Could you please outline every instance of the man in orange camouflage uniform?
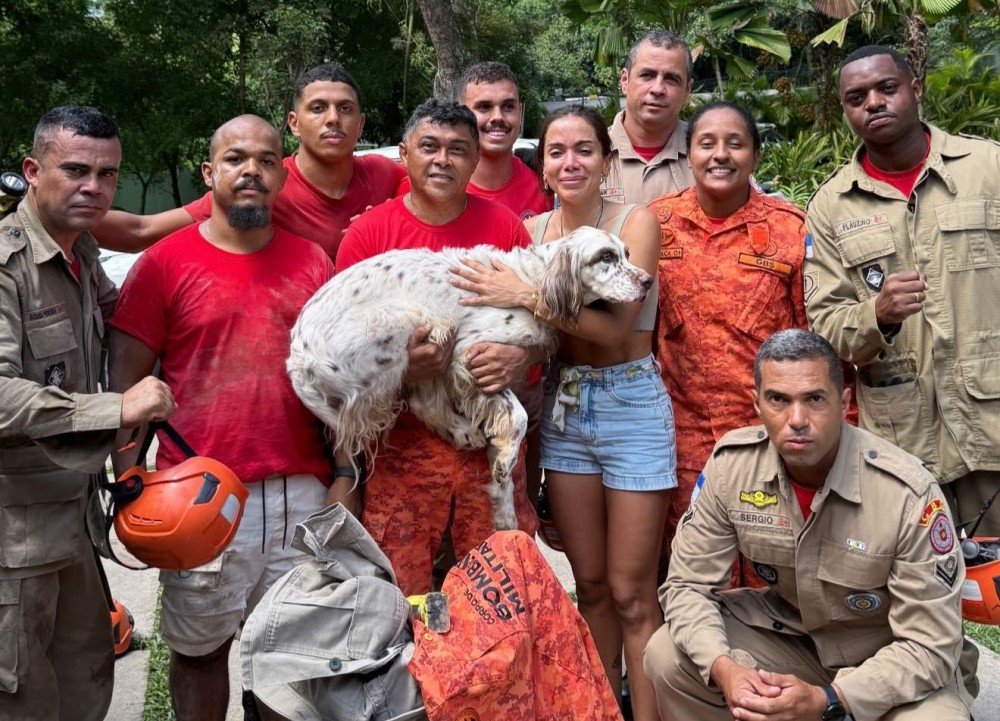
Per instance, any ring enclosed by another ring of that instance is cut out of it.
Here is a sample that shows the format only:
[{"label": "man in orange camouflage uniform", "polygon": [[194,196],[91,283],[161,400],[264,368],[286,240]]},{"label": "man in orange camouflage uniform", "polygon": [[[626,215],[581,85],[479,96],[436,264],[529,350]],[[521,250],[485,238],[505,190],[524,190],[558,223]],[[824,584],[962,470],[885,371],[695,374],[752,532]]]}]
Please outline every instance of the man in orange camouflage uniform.
[{"label": "man in orange camouflage uniform", "polygon": [[749,202],[718,225],[706,217],[692,188],[649,204],[660,220],[662,241],[659,266],[659,324],[657,336],[657,358],[675,409],[678,485],[669,505],[665,539],[668,549],[681,516],[687,508],[700,473],[718,439],[731,430],[753,424],[757,418],[751,394],[753,361],[760,344],[775,331],[791,327],[806,328],[802,270],[805,232],[804,213],[788,203],[751,190]]}]

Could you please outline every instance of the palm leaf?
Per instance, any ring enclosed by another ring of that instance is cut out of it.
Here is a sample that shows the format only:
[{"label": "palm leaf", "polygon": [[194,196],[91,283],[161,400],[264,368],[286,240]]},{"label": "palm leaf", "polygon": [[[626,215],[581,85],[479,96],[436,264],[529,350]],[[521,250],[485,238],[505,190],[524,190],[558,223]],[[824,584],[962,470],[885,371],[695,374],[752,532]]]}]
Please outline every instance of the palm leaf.
[{"label": "palm leaf", "polygon": [[849,16],[840,21],[823,32],[814,37],[810,42],[813,47],[826,43],[842,46],[844,42],[849,20],[854,16]]},{"label": "palm leaf", "polygon": [[919,0],[919,4],[924,11],[930,14],[941,16],[950,12],[959,6],[964,0]]},{"label": "palm leaf", "polygon": [[742,44],[763,50],[781,59],[783,63],[788,63],[791,57],[791,48],[787,37],[784,32],[772,28],[762,19],[762,23],[754,22],[735,33],[736,39]]}]

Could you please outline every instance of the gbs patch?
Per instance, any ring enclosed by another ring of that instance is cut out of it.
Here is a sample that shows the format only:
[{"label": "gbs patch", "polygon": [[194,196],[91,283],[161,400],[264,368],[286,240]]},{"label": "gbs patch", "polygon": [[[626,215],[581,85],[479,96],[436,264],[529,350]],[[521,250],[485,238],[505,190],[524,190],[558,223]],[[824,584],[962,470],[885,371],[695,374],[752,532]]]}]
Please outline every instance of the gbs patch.
[{"label": "gbs patch", "polygon": [[865,283],[869,288],[876,292],[880,291],[884,283],[885,277],[885,273],[879,264],[875,263],[864,267],[861,270],[862,276]]}]

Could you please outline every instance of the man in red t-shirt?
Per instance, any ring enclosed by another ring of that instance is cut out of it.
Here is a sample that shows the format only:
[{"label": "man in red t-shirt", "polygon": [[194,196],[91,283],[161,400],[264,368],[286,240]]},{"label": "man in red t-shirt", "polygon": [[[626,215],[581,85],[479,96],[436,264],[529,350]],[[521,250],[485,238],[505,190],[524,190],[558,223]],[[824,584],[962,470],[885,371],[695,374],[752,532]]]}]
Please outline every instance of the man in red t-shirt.
[{"label": "man in red t-shirt", "polygon": [[[334,471],[323,440],[323,427],[296,398],[285,370],[290,331],[304,303],[333,275],[333,264],[317,245],[271,224],[271,210],[285,178],[280,133],[259,117],[246,115],[227,122],[212,136],[211,161],[203,164],[203,177],[212,190],[212,213],[207,222],[180,229],[146,252],[128,275],[112,324],[110,376],[113,389],[126,389],[160,363],[162,376],[179,403],[171,423],[200,454],[223,462],[246,484],[250,495],[236,537],[220,558],[194,571],[160,573],[163,586],[160,630],[171,651],[170,689],[178,721],[224,719],[229,697],[227,661],[229,646],[243,619],[271,584],[303,558],[289,546],[295,524],[325,505]],[[156,468],[169,468],[185,459],[183,452],[167,437],[161,437]],[[118,473],[131,463],[121,456],[115,462]]]},{"label": "man in red t-shirt", "polygon": [[[466,108],[454,102],[431,100],[419,106],[407,124],[400,150],[411,184],[411,191],[366,213],[349,228],[337,256],[337,271],[392,249],[466,247],[488,243],[504,250],[530,245],[530,238],[517,217],[500,205],[467,193],[466,187],[479,159],[478,135],[474,115]],[[454,547],[459,556],[492,534],[492,506],[486,488],[490,475],[485,451],[457,451],[411,415],[404,413],[380,445],[380,451],[364,489],[363,523],[391,561],[400,587],[408,594],[423,593],[430,589],[433,557],[451,514]],[[528,367],[539,359],[523,348],[489,343],[473,345],[465,361],[484,392],[496,393],[522,380]],[[442,348],[425,342],[430,332],[430,325],[419,327],[410,341],[409,367],[403,382],[410,383],[442,374],[451,360],[453,346]],[[524,490],[523,459],[515,472],[516,510],[520,528],[533,535],[537,521]],[[337,479],[330,495],[354,510],[358,507],[357,493],[346,479]]]},{"label": "man in red t-shirt", "polygon": [[[326,64],[312,68],[301,76],[296,83],[293,108],[288,114],[288,125],[293,135],[299,139],[299,152],[283,160],[288,179],[274,204],[273,221],[277,227],[318,243],[331,259],[335,258],[342,236],[352,217],[394,196],[398,185],[406,176],[401,164],[374,154],[354,158],[353,152],[364,126],[360,89],[352,76],[339,64]],[[94,231],[103,248],[138,253],[169,233],[190,224],[206,220],[212,213],[212,196],[211,192],[186,206],[146,217],[113,210]]]},{"label": "man in red t-shirt", "polygon": [[[457,101],[472,110],[477,122],[479,135],[480,157],[467,189],[467,193],[494,201],[508,208],[523,220],[552,209],[552,198],[543,192],[538,175],[513,154],[513,147],[520,133],[522,108],[516,77],[506,64],[499,62],[480,62],[468,67],[459,80]],[[401,196],[410,190],[409,179],[403,179],[396,193]]]}]

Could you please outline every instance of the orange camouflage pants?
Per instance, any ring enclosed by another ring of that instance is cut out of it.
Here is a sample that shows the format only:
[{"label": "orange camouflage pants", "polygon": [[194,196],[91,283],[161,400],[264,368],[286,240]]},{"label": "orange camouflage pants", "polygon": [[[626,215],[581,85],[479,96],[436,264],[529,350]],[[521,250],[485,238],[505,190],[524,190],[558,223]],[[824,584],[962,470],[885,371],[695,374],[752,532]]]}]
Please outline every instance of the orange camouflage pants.
[{"label": "orange camouflage pants", "polygon": [[589,630],[532,539],[518,530],[495,533],[470,551],[448,572],[442,590],[449,597],[451,629],[443,634],[432,632],[418,620],[414,621],[415,652],[407,667],[419,684],[429,721],[552,721],[570,719],[585,721],[621,721],[622,717]]},{"label": "orange camouflage pants", "polygon": [[[667,514],[659,574],[661,584],[665,580],[670,557],[671,545],[681,517],[688,508],[700,471],[678,468],[677,473],[678,486],[672,490]],[[763,588],[767,585],[754,570],[752,564],[741,553],[734,561],[730,583],[732,588],[744,587]]]},{"label": "orange camouflage pants", "polygon": [[[485,450],[459,451],[421,424],[412,419],[395,427],[384,440],[364,489],[363,524],[392,564],[399,587],[406,596],[430,592],[434,557],[450,519],[455,552],[457,558],[493,534],[493,509],[486,487],[490,477]],[[538,518],[527,498],[525,487],[524,445],[514,470],[515,508],[519,528],[534,537]]]}]

